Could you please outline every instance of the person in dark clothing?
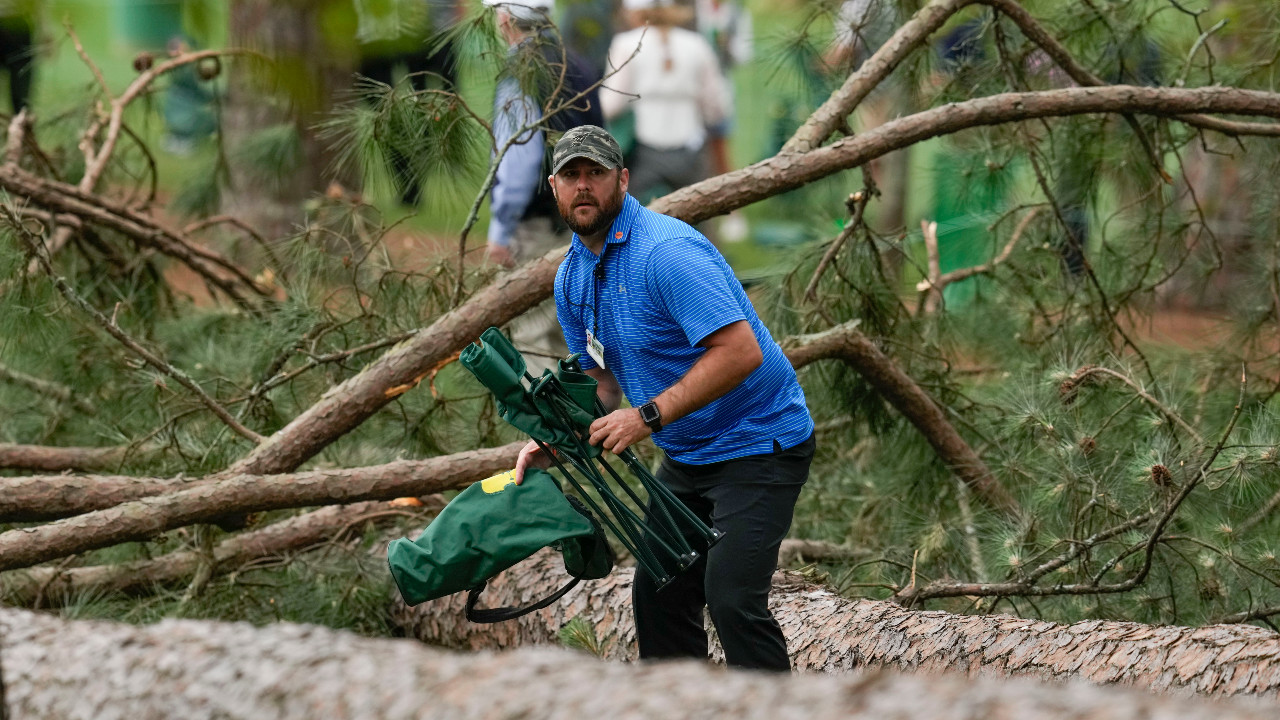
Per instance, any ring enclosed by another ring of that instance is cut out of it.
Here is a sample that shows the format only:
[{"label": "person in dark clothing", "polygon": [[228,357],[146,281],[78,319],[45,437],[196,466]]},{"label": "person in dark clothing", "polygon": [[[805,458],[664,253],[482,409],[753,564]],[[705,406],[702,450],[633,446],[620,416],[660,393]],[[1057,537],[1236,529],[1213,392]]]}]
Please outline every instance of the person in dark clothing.
[{"label": "person in dark clothing", "polygon": [[34,0],[0,0],[0,64],[8,78],[10,106],[15,114],[28,105],[32,84],[34,64],[34,45],[33,40],[38,6]]}]

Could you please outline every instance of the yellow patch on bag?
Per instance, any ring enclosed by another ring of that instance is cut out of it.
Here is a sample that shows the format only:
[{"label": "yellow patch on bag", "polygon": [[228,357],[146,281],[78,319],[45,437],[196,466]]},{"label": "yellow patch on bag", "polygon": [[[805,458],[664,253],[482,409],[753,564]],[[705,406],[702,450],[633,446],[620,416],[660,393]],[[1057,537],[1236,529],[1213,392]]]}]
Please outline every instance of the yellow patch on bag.
[{"label": "yellow patch on bag", "polygon": [[501,492],[508,486],[516,483],[515,469],[513,469],[480,481],[482,489],[486,494],[496,494]]}]

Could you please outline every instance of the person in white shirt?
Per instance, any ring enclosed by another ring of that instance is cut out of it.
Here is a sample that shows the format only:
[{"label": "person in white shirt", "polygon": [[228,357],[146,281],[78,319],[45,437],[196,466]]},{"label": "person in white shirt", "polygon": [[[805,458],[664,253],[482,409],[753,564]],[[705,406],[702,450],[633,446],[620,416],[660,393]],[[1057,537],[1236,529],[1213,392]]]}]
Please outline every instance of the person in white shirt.
[{"label": "person in white shirt", "polygon": [[616,119],[627,111],[634,112],[636,145],[629,161],[631,194],[644,203],[665,191],[677,189],[728,170],[725,131],[731,113],[730,94],[714,50],[703,36],[681,26],[690,20],[690,8],[676,6],[668,0],[622,0],[632,29],[615,36],[610,47],[607,72],[617,72],[607,79],[599,95],[606,120]]}]

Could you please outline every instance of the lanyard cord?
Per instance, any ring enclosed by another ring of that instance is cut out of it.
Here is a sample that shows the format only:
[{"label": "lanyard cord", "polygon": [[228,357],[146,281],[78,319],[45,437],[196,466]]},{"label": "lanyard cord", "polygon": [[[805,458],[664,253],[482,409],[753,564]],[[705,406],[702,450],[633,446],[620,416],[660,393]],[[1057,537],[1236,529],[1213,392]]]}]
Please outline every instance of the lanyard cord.
[{"label": "lanyard cord", "polygon": [[605,278],[605,263],[610,245],[606,240],[606,242],[592,272],[593,278],[593,298],[592,302],[593,316],[593,329],[592,334],[598,341],[599,337],[599,300],[601,285]]}]

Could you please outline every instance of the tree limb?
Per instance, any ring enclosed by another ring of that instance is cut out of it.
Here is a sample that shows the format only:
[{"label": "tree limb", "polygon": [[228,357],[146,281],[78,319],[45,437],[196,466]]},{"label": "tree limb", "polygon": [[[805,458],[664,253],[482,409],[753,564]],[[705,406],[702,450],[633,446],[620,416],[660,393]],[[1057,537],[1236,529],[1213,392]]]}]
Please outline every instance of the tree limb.
[{"label": "tree limb", "polygon": [[342,504],[365,500],[389,500],[399,497],[425,495],[461,487],[512,467],[524,441],[499,447],[465,452],[418,461],[400,461],[366,468],[307,471],[279,479],[239,473],[159,496],[149,497],[48,524],[0,533],[0,571],[27,567],[59,558],[124,542],[146,540],[168,530],[236,514],[321,505]]},{"label": "tree limb", "polygon": [[[179,551],[156,558],[123,563],[72,568],[42,567],[0,575],[0,598],[15,606],[58,607],[89,592],[104,593],[129,593],[187,581],[203,559],[202,552]],[[213,548],[213,572],[233,572],[247,563],[300,551],[322,543],[339,539],[343,534],[363,524],[366,518],[374,522],[387,520],[386,510],[390,507],[387,501],[369,501],[351,504],[326,507],[287,519],[256,530],[233,534]],[[416,510],[425,516],[435,512],[445,503],[442,497],[432,496],[437,499],[424,510]]]},{"label": "tree limb", "polygon": [[1009,514],[1018,513],[1018,504],[1011,494],[1002,486],[978,455],[955,429],[937,403],[856,327],[858,323],[854,321],[821,333],[787,339],[783,346],[789,360],[796,369],[821,359],[839,359],[848,364],[866,379],[882,397],[907,418],[933,447],[944,464],[989,506]]},{"label": "tree limb", "polygon": [[[117,466],[138,449],[130,446],[104,447],[57,447],[4,443],[0,443],[0,469],[11,470],[29,470],[51,472],[100,470]],[[19,499],[23,492],[21,488],[26,480],[34,483],[61,482],[51,477],[3,478],[0,482],[3,493],[0,497],[0,522],[10,522],[21,521],[16,519],[6,520],[6,508],[13,507],[15,502],[26,506],[26,501]],[[39,516],[30,519],[44,519]]]},{"label": "tree limb", "polygon": [[714,217],[859,165],[898,149],[932,138],[971,128],[1042,118],[1084,114],[1133,112],[1172,117],[1191,112],[1203,112],[1280,117],[1280,94],[1218,87],[1183,89],[1116,85],[1103,87],[1069,88],[1043,91],[1004,93],[957,103],[951,103],[890,121],[870,130],[803,153],[780,154],[743,168],[685,187],[653,202],[650,208],[693,223]]}]

